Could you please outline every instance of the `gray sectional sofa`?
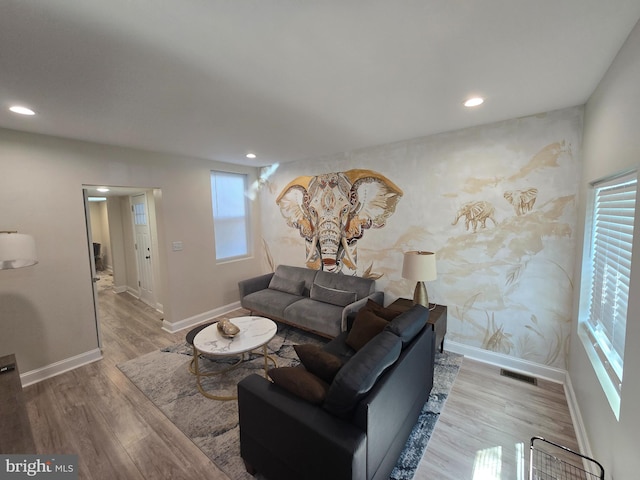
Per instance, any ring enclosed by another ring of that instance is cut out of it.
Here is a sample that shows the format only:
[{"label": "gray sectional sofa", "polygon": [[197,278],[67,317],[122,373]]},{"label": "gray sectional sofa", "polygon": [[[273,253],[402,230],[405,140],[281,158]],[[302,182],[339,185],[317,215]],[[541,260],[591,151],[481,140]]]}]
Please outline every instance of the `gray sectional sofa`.
[{"label": "gray sectional sofa", "polygon": [[381,305],[384,300],[384,294],[375,290],[375,280],[354,276],[350,276],[294,266],[279,265],[275,272],[238,282],[241,306],[256,314],[268,317],[315,333],[330,338],[334,338],[347,329],[347,319],[365,305],[369,298]]}]

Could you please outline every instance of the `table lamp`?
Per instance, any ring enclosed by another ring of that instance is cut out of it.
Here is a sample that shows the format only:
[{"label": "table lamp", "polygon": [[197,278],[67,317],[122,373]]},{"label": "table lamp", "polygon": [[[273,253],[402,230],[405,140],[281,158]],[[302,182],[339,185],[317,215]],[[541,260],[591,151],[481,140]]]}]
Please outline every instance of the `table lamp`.
[{"label": "table lamp", "polygon": [[15,269],[30,266],[38,263],[35,246],[34,238],[30,235],[20,234],[15,231],[0,231],[0,270],[5,269]]},{"label": "table lamp", "polygon": [[404,254],[402,277],[409,280],[413,280],[417,282],[414,292],[413,303],[422,305],[429,308],[429,301],[427,291],[424,282],[437,279],[436,262],[436,255],[434,252],[422,251],[409,251]]}]

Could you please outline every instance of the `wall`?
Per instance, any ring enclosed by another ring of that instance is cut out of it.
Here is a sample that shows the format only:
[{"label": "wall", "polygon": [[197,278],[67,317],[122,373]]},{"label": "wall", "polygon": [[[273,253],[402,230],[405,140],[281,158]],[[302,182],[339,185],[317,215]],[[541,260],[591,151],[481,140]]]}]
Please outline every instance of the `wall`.
[{"label": "wall", "polygon": [[[637,347],[640,341],[640,297],[637,293],[640,285],[640,254],[639,225],[636,216],[627,329],[620,417],[617,421],[602,390],[581,342],[576,338],[571,344],[569,373],[593,454],[605,467],[607,478],[620,480],[637,478],[640,470],[640,458],[637,453],[637,434],[640,429],[640,416],[638,409],[640,402],[640,351]],[[602,81],[586,105],[584,123],[583,161],[584,168],[580,186],[579,237],[583,237],[588,184],[594,181],[631,168],[638,168],[640,160],[640,99],[638,86],[640,82],[640,23],[632,32]],[[575,311],[577,316],[579,281],[576,286]],[[572,332],[577,330],[577,318],[573,318]],[[577,268],[582,264],[582,256],[579,250]]]},{"label": "wall", "polygon": [[106,201],[101,202],[89,202],[90,221],[91,227],[92,239],[94,243],[101,243],[100,252],[102,260],[102,265],[104,270],[112,270],[111,240],[110,240],[108,210]]},{"label": "wall", "polygon": [[[415,249],[436,251],[437,255],[438,279],[427,284],[430,300],[449,306],[447,342],[518,359],[527,364],[545,365],[552,369],[566,369],[570,329],[576,214],[575,199],[580,168],[582,107],[570,109],[299,162],[280,166],[261,193],[262,227],[266,247],[275,264],[305,265],[305,245],[297,230],[287,225],[276,203],[277,196],[290,181],[301,175],[315,175],[358,168],[373,170],[385,176],[403,190],[403,195],[383,228],[366,230],[357,244],[357,274],[376,276],[378,288],[385,291],[386,304],[398,296],[411,297],[415,284],[400,277],[404,252]],[[487,214],[491,205],[494,211],[484,225],[479,221],[474,232],[472,220],[466,229],[466,215],[452,225],[459,208],[467,202],[484,201]],[[524,208],[518,212],[504,194],[512,191],[511,199],[532,188],[538,191],[519,196],[536,195],[533,209]]]},{"label": "wall", "polygon": [[[16,353],[22,374],[77,359],[94,358],[97,350],[97,337],[93,306],[92,288],[82,192],[82,184],[156,187],[162,194],[155,200],[158,217],[161,287],[160,295],[164,310],[165,326],[182,326],[178,322],[210,317],[213,312],[238,301],[237,281],[260,273],[260,264],[255,258],[219,265],[215,262],[210,182],[210,170],[216,168],[249,173],[251,182],[255,179],[255,169],[190,158],[179,157],[68,140],[0,129],[0,203],[2,210],[0,229],[18,230],[35,236],[40,263],[30,268],[0,271],[0,323],[3,329],[0,339],[0,354]],[[172,252],[169,245],[178,239],[184,243],[184,251]],[[259,228],[259,211],[255,209],[253,216],[254,228]]]}]

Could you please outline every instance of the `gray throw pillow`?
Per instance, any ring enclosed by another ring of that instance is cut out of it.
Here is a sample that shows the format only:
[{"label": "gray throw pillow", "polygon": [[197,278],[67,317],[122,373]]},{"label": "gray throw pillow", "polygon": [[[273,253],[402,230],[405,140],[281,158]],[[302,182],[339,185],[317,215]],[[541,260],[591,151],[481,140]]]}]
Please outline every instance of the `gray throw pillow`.
[{"label": "gray throw pillow", "polygon": [[299,281],[293,281],[278,275],[274,275],[271,280],[269,284],[268,288],[299,296],[303,294],[305,284],[303,280]]},{"label": "gray throw pillow", "polygon": [[356,301],[356,292],[353,292],[326,287],[313,283],[310,294],[311,299],[320,301],[322,302],[344,307]]}]

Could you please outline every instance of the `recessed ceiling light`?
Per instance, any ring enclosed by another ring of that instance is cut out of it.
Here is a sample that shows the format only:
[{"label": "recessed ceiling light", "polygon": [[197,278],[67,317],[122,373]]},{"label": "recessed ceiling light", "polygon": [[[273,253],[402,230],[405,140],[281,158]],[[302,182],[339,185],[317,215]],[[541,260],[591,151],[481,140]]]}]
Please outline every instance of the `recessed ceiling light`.
[{"label": "recessed ceiling light", "polygon": [[246,158],[253,159],[257,158],[255,157],[257,156],[253,153],[248,153],[247,155],[246,153]]},{"label": "recessed ceiling light", "polygon": [[464,104],[465,107],[474,107],[480,105],[484,102],[484,99],[480,97],[474,97],[465,101]]},{"label": "recessed ceiling light", "polygon": [[109,188],[103,187],[99,187],[101,188],[97,188],[97,191],[104,193],[109,192],[110,190]]},{"label": "recessed ceiling light", "polygon": [[17,105],[16,105],[9,107],[9,110],[15,113],[23,115],[35,115],[34,111],[26,107]]}]

